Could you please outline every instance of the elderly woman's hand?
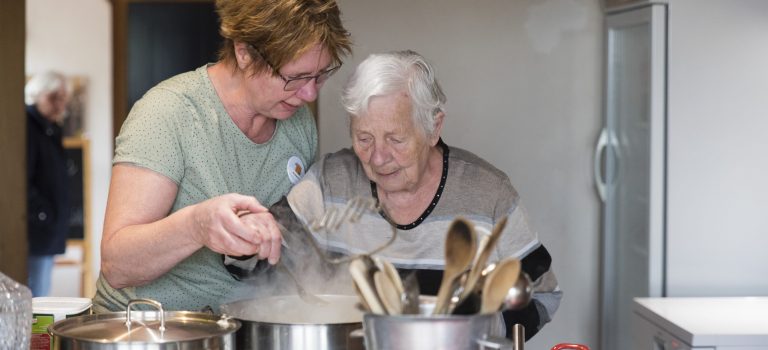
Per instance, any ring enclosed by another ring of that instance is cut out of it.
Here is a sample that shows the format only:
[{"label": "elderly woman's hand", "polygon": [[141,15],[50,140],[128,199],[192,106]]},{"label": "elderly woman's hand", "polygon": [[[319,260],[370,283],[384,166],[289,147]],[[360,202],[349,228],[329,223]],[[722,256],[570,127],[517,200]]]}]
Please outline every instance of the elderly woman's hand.
[{"label": "elderly woman's hand", "polygon": [[270,263],[274,264],[279,260],[282,237],[273,216],[254,197],[235,194],[227,194],[204,201],[195,206],[193,215],[195,227],[193,231],[194,239],[215,252],[232,256],[258,255],[260,259],[268,259]]}]

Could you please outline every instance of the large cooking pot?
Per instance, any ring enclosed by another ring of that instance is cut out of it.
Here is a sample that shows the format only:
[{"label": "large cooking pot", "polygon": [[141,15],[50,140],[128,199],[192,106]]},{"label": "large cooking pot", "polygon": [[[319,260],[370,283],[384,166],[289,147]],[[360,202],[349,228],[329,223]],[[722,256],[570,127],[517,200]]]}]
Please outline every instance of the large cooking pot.
[{"label": "large cooking pot", "polygon": [[[240,322],[231,318],[198,312],[180,311],[165,312],[159,302],[147,299],[138,299],[130,301],[125,312],[108,313],[74,317],[59,321],[49,326],[48,331],[53,338],[54,349],[76,349],[80,350],[101,349],[180,349],[232,350],[241,348],[235,345],[235,333],[241,326]],[[137,304],[146,304],[154,306],[158,311],[136,311],[130,309]]]},{"label": "large cooking pot", "polygon": [[318,295],[328,303],[313,303],[305,301],[296,295],[286,295],[244,300],[221,305],[222,312],[241,321],[242,327],[236,334],[238,349],[260,350],[271,349],[289,350],[294,349],[329,350],[363,350],[362,337],[349,336],[352,331],[362,328],[362,312],[356,308],[357,296],[351,295]]}]

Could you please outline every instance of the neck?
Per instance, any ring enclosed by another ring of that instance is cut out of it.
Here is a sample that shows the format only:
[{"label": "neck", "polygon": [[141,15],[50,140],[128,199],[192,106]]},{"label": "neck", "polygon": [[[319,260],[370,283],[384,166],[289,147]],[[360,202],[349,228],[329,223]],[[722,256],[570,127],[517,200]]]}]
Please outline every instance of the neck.
[{"label": "neck", "polygon": [[254,105],[253,98],[244,87],[248,78],[245,71],[238,69],[233,70],[231,66],[220,62],[208,68],[208,73],[214,88],[226,111],[236,126],[250,139],[256,143],[262,143],[267,141],[271,138],[276,126],[276,121],[258,113]]}]

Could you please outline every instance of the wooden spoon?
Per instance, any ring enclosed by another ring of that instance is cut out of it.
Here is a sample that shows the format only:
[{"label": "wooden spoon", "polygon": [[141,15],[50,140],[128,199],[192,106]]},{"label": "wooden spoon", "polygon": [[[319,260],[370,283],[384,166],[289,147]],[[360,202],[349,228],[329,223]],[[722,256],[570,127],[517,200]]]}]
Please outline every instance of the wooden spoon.
[{"label": "wooden spoon", "polygon": [[487,242],[482,247],[470,271],[466,282],[464,286],[464,290],[460,298],[460,300],[464,299],[476,290],[476,286],[481,273],[486,266],[488,260],[496,245],[507,222],[507,217],[503,217],[493,228],[491,233],[488,237]]},{"label": "wooden spoon", "polygon": [[403,305],[400,298],[400,294],[396,289],[393,282],[389,277],[385,271],[379,270],[374,273],[374,278],[375,288],[380,299],[388,315],[397,315],[402,314]]},{"label": "wooden spoon", "polygon": [[500,309],[509,291],[515,284],[520,276],[521,264],[519,259],[509,258],[501,261],[486,279],[483,288],[483,292],[480,312],[484,314],[496,312]]},{"label": "wooden spoon", "polygon": [[352,260],[349,267],[353,280],[356,284],[364,301],[368,306],[373,314],[387,314],[376,292],[372,274],[374,272],[363,260],[365,256]]},{"label": "wooden spoon", "polygon": [[401,295],[404,293],[404,288],[403,283],[399,274],[397,270],[392,263],[386,260],[380,259],[381,266],[380,267],[382,271],[386,274],[393,283],[393,285],[398,294]]},{"label": "wooden spoon", "polygon": [[457,218],[453,222],[448,230],[445,245],[445,265],[441,285],[439,289],[433,314],[437,315],[447,313],[450,305],[450,299],[454,293],[454,281],[465,271],[470,267],[476,252],[476,235],[470,223],[461,218]]}]

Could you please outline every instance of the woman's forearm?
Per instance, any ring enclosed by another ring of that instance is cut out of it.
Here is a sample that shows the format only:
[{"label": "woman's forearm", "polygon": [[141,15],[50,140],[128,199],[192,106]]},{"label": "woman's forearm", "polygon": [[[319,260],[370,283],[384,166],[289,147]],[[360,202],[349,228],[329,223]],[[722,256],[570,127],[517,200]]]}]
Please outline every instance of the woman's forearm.
[{"label": "woman's forearm", "polygon": [[179,263],[201,248],[202,244],[194,241],[189,234],[190,214],[192,207],[186,207],[167,217],[152,223],[132,225],[123,227],[108,235],[102,242],[102,273],[109,284],[115,288],[120,288],[144,285],[154,280],[167,272]]}]

